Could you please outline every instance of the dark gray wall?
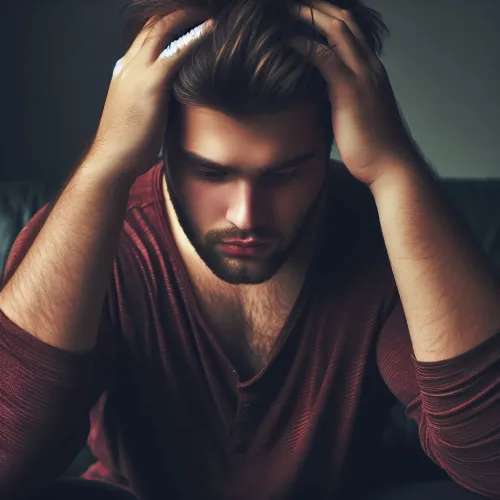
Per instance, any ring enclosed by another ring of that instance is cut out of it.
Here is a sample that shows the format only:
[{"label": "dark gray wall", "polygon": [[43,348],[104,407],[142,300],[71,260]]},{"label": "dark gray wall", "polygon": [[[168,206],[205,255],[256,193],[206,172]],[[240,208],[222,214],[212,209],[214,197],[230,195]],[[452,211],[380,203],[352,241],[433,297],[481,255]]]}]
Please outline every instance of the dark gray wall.
[{"label": "dark gray wall", "polygon": [[124,2],[113,0],[10,0],[0,7],[0,16],[5,38],[2,42],[6,72],[2,85],[7,111],[1,115],[2,125],[8,131],[2,135],[0,165],[1,171],[0,180],[12,180],[61,178],[69,171],[97,130],[114,65],[121,56],[121,31],[118,11]]},{"label": "dark gray wall", "polygon": [[[115,62],[122,56],[121,21],[118,15],[124,0],[4,0],[0,7],[2,112],[0,116],[2,127],[0,150],[0,181],[34,179],[62,179],[75,163],[97,129]],[[415,138],[428,158],[444,177],[500,177],[500,125],[500,57],[497,52],[500,45],[500,0],[366,0],[366,4],[380,11],[392,34],[387,40],[383,59],[398,99]]]},{"label": "dark gray wall", "polygon": [[500,178],[500,0],[368,0],[366,4],[381,12],[392,34],[386,41],[384,56],[382,60],[389,74],[394,90],[414,137],[427,157],[443,177],[453,177]]}]

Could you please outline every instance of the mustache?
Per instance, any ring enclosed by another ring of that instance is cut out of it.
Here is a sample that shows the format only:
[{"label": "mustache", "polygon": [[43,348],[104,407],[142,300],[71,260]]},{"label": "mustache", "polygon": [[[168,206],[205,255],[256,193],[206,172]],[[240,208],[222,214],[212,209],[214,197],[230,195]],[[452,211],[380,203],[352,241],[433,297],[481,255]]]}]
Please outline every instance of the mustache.
[{"label": "mustache", "polygon": [[276,233],[266,229],[262,228],[263,229],[255,229],[251,231],[225,230],[216,231],[214,230],[207,234],[206,238],[207,242],[211,243],[215,243],[224,240],[244,240],[248,239],[267,240],[276,239]]}]

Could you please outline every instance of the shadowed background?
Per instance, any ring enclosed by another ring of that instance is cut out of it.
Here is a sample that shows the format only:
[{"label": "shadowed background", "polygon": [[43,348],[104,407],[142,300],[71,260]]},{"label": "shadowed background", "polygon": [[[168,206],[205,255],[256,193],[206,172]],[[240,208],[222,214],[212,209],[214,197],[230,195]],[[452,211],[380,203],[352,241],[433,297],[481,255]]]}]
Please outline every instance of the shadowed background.
[{"label": "shadowed background", "polygon": [[[124,0],[4,0],[0,8],[2,112],[0,116],[2,132],[0,143],[0,181],[38,180],[58,183],[64,179],[95,134],[103,108],[114,64],[121,56],[121,22],[119,12]],[[415,139],[424,153],[443,177],[468,178],[500,177],[500,63],[500,31],[495,21],[500,19],[500,2],[496,0],[419,0],[365,0],[366,5],[379,11],[392,34],[385,39],[383,60],[398,100]],[[335,148],[331,156],[340,159]]]}]

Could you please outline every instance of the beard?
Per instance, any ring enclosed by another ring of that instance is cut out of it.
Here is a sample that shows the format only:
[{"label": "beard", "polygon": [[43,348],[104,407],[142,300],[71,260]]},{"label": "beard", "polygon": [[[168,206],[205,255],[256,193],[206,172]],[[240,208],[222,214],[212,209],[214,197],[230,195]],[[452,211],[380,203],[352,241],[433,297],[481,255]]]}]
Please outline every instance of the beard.
[{"label": "beard", "polygon": [[181,198],[177,192],[164,155],[163,160],[163,167],[168,193],[178,221],[186,236],[198,255],[215,276],[227,283],[235,285],[243,285],[260,284],[269,280],[278,272],[301,242],[303,241],[320,209],[323,197],[328,190],[328,177],[329,171],[328,166],[329,156],[325,165],[325,175],[321,189],[306,211],[300,223],[291,236],[284,248],[275,251],[265,258],[248,258],[240,259],[232,258],[222,254],[216,247],[225,239],[244,239],[250,236],[260,239],[275,240],[275,235],[263,228],[253,230],[251,234],[234,231],[230,233],[226,231],[214,231],[204,236],[201,230],[194,222]]}]

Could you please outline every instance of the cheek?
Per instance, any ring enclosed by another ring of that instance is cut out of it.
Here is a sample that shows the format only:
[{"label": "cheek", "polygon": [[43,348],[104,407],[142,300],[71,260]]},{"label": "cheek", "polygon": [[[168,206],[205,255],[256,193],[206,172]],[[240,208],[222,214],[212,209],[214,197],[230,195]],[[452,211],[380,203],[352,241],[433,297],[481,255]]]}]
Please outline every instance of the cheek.
[{"label": "cheek", "polygon": [[208,227],[213,226],[218,223],[219,219],[224,216],[224,198],[221,193],[221,189],[196,180],[188,179],[183,179],[179,185],[183,203],[189,214],[196,222],[199,227]]},{"label": "cheek", "polygon": [[309,197],[304,188],[305,187],[295,184],[292,186],[288,186],[278,190],[273,191],[272,203],[268,207],[273,213],[274,223],[282,228],[286,228],[294,225],[296,222],[306,210],[309,203]]},{"label": "cheek", "polygon": [[301,174],[299,178],[287,187],[276,191],[274,206],[277,216],[287,225],[296,224],[305,214],[320,193],[324,180],[324,175],[321,171],[311,170]]}]

